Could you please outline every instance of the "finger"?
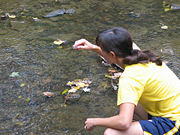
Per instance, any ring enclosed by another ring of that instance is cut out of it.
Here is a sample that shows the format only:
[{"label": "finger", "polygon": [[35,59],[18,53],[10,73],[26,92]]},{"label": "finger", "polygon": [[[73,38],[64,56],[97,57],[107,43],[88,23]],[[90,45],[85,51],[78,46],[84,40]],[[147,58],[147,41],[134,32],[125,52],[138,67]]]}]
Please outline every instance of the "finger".
[{"label": "finger", "polygon": [[76,41],[75,42],[73,46],[76,46],[85,44],[86,40],[85,39],[81,39]]},{"label": "finger", "polygon": [[80,50],[81,49],[88,49],[87,46],[78,46],[75,48]]}]

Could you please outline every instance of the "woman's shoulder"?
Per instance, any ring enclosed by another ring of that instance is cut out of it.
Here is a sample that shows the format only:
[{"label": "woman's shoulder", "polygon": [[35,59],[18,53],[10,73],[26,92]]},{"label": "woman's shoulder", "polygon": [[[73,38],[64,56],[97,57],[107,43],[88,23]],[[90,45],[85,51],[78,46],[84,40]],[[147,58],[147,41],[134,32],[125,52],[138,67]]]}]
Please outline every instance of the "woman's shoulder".
[{"label": "woman's shoulder", "polygon": [[139,76],[140,78],[140,76],[144,77],[148,76],[155,71],[160,70],[161,70],[162,66],[159,66],[154,63],[150,62],[148,63],[140,63],[136,64],[128,65],[125,66],[125,69],[122,76],[128,76],[135,77]]}]

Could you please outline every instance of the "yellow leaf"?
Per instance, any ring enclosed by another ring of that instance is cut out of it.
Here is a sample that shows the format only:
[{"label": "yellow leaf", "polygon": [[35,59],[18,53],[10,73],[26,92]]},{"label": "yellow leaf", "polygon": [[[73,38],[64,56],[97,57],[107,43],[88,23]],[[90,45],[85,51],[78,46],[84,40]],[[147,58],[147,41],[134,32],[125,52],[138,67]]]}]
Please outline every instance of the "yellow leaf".
[{"label": "yellow leaf", "polygon": [[57,45],[60,45],[66,41],[59,40],[55,40],[53,43]]},{"label": "yellow leaf", "polygon": [[13,19],[17,17],[14,15],[8,15],[10,16],[8,17]]},{"label": "yellow leaf", "polygon": [[70,93],[75,93],[77,90],[73,88],[68,91]]},{"label": "yellow leaf", "polygon": [[20,87],[24,87],[25,85],[26,84],[22,83],[21,82]]},{"label": "yellow leaf", "polygon": [[110,78],[111,80],[112,77],[111,76],[106,74],[105,77]]},{"label": "yellow leaf", "polygon": [[36,17],[31,17],[35,20],[39,18]]},{"label": "yellow leaf", "polygon": [[71,86],[73,83],[69,81],[67,84],[69,86]]},{"label": "yellow leaf", "polygon": [[78,86],[72,88],[75,88],[73,89],[79,90],[81,88]]},{"label": "yellow leaf", "polygon": [[66,103],[65,105],[64,103],[64,107],[67,107]]},{"label": "yellow leaf", "polygon": [[85,87],[86,85],[83,83],[81,83],[77,86],[81,87]]},{"label": "yellow leaf", "polygon": [[169,8],[164,8],[164,11],[167,12],[173,9]]},{"label": "yellow leaf", "polygon": [[60,46],[58,48],[60,49],[64,47]]},{"label": "yellow leaf", "polygon": [[168,26],[164,25],[160,27],[162,28],[160,29],[168,29]]},{"label": "yellow leaf", "polygon": [[61,93],[63,95],[69,91],[70,90],[66,89]]}]

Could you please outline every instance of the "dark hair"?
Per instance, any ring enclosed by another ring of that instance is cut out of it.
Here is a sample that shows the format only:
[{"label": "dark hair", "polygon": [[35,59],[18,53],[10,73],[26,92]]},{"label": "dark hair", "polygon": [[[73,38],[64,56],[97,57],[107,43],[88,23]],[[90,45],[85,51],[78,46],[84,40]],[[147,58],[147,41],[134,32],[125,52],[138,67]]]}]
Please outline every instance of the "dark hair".
[{"label": "dark hair", "polygon": [[98,35],[96,39],[96,44],[101,47],[102,50],[109,53],[111,51],[113,51],[116,55],[117,56],[124,58],[123,63],[131,65],[131,64],[144,63],[153,62],[157,64],[158,65],[162,65],[162,62],[159,57],[156,57],[154,53],[152,51],[148,50],[133,50],[133,42],[131,37],[128,31],[123,28],[117,27],[110,29],[103,32]]}]

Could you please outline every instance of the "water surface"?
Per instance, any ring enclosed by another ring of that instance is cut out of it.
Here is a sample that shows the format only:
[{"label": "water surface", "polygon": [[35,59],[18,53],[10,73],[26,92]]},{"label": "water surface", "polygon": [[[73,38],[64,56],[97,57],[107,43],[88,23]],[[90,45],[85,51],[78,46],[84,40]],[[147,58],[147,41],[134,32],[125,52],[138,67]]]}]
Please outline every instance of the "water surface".
[{"label": "water surface", "polygon": [[[38,0],[34,1],[28,0],[20,0],[16,1],[12,0],[1,0],[0,5],[0,13],[3,14],[6,12],[16,15],[15,19],[0,20],[0,134],[4,135],[11,134],[21,134],[34,135],[38,134],[59,135],[90,135],[103,134],[104,128],[97,128],[90,132],[84,131],[84,122],[87,117],[108,117],[118,113],[118,107],[116,107],[116,92],[111,87],[109,79],[105,78],[105,74],[107,74],[107,68],[101,62],[99,57],[94,52],[80,51],[76,51],[72,49],[74,41],[84,37],[94,44],[95,37],[100,31],[119,26],[126,28],[131,33],[135,43],[139,45],[141,49],[151,49],[157,54],[170,63],[170,67],[180,79],[180,36],[180,11],[174,11],[164,12],[162,1],[151,0],[147,1],[119,0],[106,1],[100,0]],[[41,92],[48,91],[60,93],[67,88],[66,83],[75,79],[81,79],[88,78],[92,81],[90,93],[84,93],[78,101],[64,106],[64,99],[62,95],[52,98],[45,98]],[[74,8],[76,14],[59,16],[51,18],[44,18],[42,17],[52,11],[63,8],[68,9]],[[66,42],[61,49],[52,42],[57,39],[66,40]],[[20,76],[14,77],[9,77],[14,72],[18,72]],[[165,30],[161,29],[162,24],[169,27]],[[38,21],[32,18],[38,18]],[[24,84],[23,88],[21,84]]]}]

